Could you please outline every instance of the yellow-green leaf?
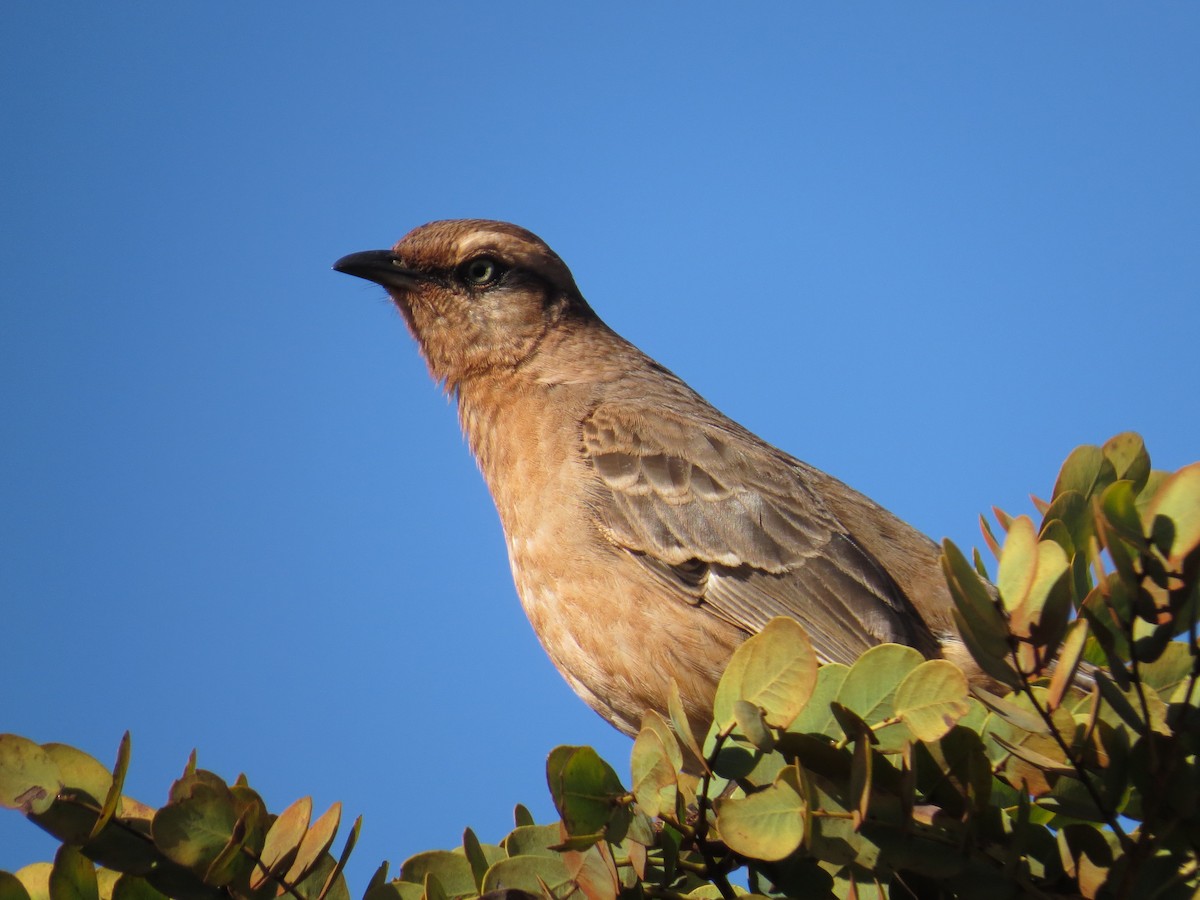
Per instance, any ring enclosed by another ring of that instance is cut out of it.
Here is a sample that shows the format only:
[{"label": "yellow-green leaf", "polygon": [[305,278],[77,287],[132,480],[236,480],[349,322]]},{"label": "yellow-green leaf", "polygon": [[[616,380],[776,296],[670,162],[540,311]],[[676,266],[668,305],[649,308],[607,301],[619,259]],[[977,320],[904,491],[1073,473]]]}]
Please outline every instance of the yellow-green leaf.
[{"label": "yellow-green leaf", "polygon": [[959,668],[949,661],[936,659],[923,662],[906,676],[897,688],[894,701],[895,711],[916,738],[923,741],[936,741],[945,735],[970,710],[968,684],[965,676]]},{"label": "yellow-green leaf", "polygon": [[14,734],[0,734],[0,806],[21,810],[24,814],[42,813],[49,809],[62,786],[61,772],[48,753],[41,747],[32,741]]},{"label": "yellow-green leaf", "polygon": [[746,797],[720,799],[716,801],[717,829],[723,841],[733,850],[749,858],[767,861],[784,859],[799,847],[804,837],[805,805],[802,796],[786,781],[777,780],[773,785]]},{"label": "yellow-green leaf", "polygon": [[1183,560],[1200,545],[1200,461],[1184,467],[1166,478],[1155,493],[1146,510],[1144,518],[1148,533],[1154,537],[1155,541],[1165,552],[1172,567],[1178,569],[1182,567]]},{"label": "yellow-green leaf", "polygon": [[723,731],[735,723],[734,703],[742,699],[761,708],[768,726],[785,729],[806,706],[816,682],[817,659],[807,635],[799,623],[787,617],[776,617],[769,621],[762,631],[746,640],[734,653],[719,683],[714,700],[714,720]]}]

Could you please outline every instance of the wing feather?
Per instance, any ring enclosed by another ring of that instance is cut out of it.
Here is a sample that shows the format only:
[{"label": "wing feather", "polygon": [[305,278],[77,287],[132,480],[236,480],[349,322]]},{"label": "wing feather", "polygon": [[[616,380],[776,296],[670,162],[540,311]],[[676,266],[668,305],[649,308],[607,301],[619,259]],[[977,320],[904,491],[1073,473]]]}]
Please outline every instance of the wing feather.
[{"label": "wing feather", "polygon": [[636,557],[678,600],[702,607],[748,633],[758,632],[773,615],[790,616],[805,626],[821,659],[850,663],[873,645],[890,641],[910,644],[935,655],[937,644],[897,585],[824,504],[803,466],[728,422],[685,420],[656,405],[608,402],[597,407],[583,423],[583,445],[602,485],[594,499],[597,517],[613,541]]}]

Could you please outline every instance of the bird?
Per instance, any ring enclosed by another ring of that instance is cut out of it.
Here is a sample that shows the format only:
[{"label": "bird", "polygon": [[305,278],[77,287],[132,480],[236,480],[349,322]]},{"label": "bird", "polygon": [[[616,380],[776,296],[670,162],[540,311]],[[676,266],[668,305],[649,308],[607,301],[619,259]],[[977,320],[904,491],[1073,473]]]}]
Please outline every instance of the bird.
[{"label": "bird", "polygon": [[734,650],[775,616],[788,616],[804,626],[819,661],[850,664],[874,645],[891,642],[912,646],[927,658],[950,658],[973,678],[981,676],[955,628],[938,546],[930,538],[840,480],[776,448],[714,408],[680,378],[611,329],[588,304],[564,261],[538,235],[510,223],[480,219],[432,221],[409,232],[390,249],[355,252],[336,260],[334,270],[382,285],[399,311],[434,380],[454,399],[463,433],[498,508],[517,594],[543,648],[568,683],[591,708],[626,734],[635,735],[647,709],[665,713],[673,680],[692,727],[706,728],[717,683]]}]

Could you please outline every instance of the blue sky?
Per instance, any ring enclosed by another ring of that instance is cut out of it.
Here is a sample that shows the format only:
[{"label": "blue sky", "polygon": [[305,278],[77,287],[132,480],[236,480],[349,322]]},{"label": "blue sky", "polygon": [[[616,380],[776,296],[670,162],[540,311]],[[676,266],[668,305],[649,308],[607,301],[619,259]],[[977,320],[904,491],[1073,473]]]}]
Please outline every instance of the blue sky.
[{"label": "blue sky", "polygon": [[[464,825],[495,841],[519,800],[549,818],[542,761],[556,743],[592,743],[624,772],[630,745],[573,697],[540,650],[515,598],[496,516],[447,406],[380,288],[331,272],[330,263],[349,251],[388,246],[416,224],[460,215],[509,219],[540,233],[569,262],[584,293],[607,321],[761,436],[859,488],[933,536],[978,545],[977,515],[994,504],[1023,513],[1074,446],[1137,429],[1161,468],[1200,458],[1200,363],[1200,8],[1193,4],[1056,3],[508,5],[366,3],[45,3],[0,7],[0,211],[5,237],[0,244],[0,730],[80,746],[110,765],[123,730],[134,732],[128,793],[158,806],[194,746],[201,764],[232,780],[242,770],[275,810],[307,793],[366,821],[349,873],[355,897],[379,861],[458,843]],[[53,846],[15,813],[0,811],[0,869],[47,858]]]}]

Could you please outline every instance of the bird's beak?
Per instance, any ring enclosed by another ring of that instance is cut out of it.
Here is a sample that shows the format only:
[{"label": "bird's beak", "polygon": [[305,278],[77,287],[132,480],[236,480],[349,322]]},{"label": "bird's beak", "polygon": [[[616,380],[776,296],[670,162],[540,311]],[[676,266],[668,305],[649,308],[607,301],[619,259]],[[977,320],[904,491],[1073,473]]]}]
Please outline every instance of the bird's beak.
[{"label": "bird's beak", "polygon": [[333,265],[334,270],[368,280],[379,284],[386,288],[405,289],[413,287],[423,276],[416,271],[406,268],[392,250],[368,250],[349,254],[337,260]]}]

